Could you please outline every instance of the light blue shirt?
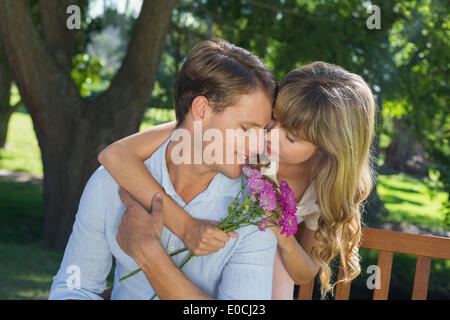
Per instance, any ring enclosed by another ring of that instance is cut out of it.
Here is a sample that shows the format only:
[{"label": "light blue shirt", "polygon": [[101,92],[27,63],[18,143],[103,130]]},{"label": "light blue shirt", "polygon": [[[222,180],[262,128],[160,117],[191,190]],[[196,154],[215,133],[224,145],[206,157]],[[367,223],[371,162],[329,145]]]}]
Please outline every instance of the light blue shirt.
[{"label": "light blue shirt", "polygon": [[[79,205],[72,233],[69,239],[60,268],[53,279],[49,299],[103,299],[98,295],[105,290],[107,277],[111,269],[113,256],[116,263],[113,288],[111,299],[150,299],[155,293],[142,271],[120,282],[117,280],[139,268],[134,259],[123,252],[116,240],[119,225],[126,208],[120,199],[118,192],[119,186],[104,167],[100,166],[90,178],[84,189]],[[216,299],[271,299],[272,287],[273,263],[277,244],[275,235],[269,230],[262,232],[252,225],[237,230],[239,237],[228,240],[226,247],[210,255],[193,257],[182,269],[185,274],[199,289]],[[234,199],[245,180],[242,176],[236,179],[230,179],[221,174],[216,174],[207,189],[186,204],[175,191],[167,170],[165,155],[169,139],[145,162],[147,168],[165,191],[169,195],[192,216],[199,219],[219,221],[227,215],[227,206]],[[168,253],[184,248],[184,243],[165,226],[162,233],[161,242]],[[185,252],[171,258],[179,267],[190,253]]]}]

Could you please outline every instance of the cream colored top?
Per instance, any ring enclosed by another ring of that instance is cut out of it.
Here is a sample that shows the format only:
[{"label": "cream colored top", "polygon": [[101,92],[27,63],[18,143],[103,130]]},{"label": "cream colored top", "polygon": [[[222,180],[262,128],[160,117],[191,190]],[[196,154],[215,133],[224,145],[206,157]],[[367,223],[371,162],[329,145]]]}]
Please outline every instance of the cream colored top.
[{"label": "cream colored top", "polygon": [[[300,201],[297,202],[297,210],[296,214],[298,222],[304,221],[307,228],[314,231],[318,229],[318,220],[321,213],[321,210],[318,204],[317,194],[315,190],[315,183],[313,182],[308,187]],[[276,174],[269,174],[269,172],[265,167],[261,168],[261,173],[269,177],[278,183],[277,179]]]}]

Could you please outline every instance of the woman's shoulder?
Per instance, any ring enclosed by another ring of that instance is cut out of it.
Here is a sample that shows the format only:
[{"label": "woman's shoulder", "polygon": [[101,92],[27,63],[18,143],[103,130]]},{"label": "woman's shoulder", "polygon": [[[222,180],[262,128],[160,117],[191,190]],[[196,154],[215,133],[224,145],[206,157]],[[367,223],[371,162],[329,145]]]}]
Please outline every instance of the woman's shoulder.
[{"label": "woman's shoulder", "polygon": [[318,203],[318,199],[315,187],[315,183],[313,181],[307,189],[303,196],[297,204],[297,210],[296,215],[302,217],[307,227],[312,230],[316,230],[317,228],[318,220],[319,216],[320,218],[321,210]]}]

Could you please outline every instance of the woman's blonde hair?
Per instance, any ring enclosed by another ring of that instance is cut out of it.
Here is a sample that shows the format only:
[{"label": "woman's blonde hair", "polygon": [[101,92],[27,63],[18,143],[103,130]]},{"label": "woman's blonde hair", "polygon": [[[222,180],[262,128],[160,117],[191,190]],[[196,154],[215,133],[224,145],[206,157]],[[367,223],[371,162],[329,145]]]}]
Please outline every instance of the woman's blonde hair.
[{"label": "woman's blonde hair", "polygon": [[322,62],[315,62],[289,72],[280,85],[274,112],[282,127],[299,138],[310,142],[318,147],[320,158],[314,169],[313,174],[321,214],[315,236],[318,243],[312,250],[313,259],[320,265],[321,299],[325,298],[328,292],[333,293],[334,284],[329,284],[332,273],[330,266],[331,260],[339,254],[344,273],[343,282],[351,281],[360,274],[359,246],[361,235],[361,221],[362,201],[367,198],[373,186],[375,177],[372,165],[371,143],[373,138],[376,108],[376,103],[368,84],[359,76],[349,72],[338,66]]}]

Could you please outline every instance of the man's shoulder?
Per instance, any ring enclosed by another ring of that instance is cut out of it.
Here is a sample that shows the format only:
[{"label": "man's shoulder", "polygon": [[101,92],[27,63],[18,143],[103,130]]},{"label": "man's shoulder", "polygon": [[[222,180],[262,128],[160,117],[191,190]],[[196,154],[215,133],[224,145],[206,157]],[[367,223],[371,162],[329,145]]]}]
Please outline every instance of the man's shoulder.
[{"label": "man's shoulder", "polygon": [[118,184],[103,165],[100,165],[94,172],[89,179],[87,183],[88,185],[91,184],[95,186],[96,187],[103,188],[114,187],[118,187]]},{"label": "man's shoulder", "polygon": [[244,246],[248,244],[252,244],[252,246],[263,246],[263,247],[275,245],[277,244],[277,240],[275,234],[271,230],[261,231],[258,227],[254,225],[243,227],[237,230],[236,231],[241,239],[241,246]]},{"label": "man's shoulder", "polygon": [[85,202],[99,206],[103,204],[109,203],[115,199],[121,200],[118,194],[119,189],[119,185],[117,183],[109,173],[103,166],[99,166],[90,177],[85,186],[82,196],[81,200]]}]

